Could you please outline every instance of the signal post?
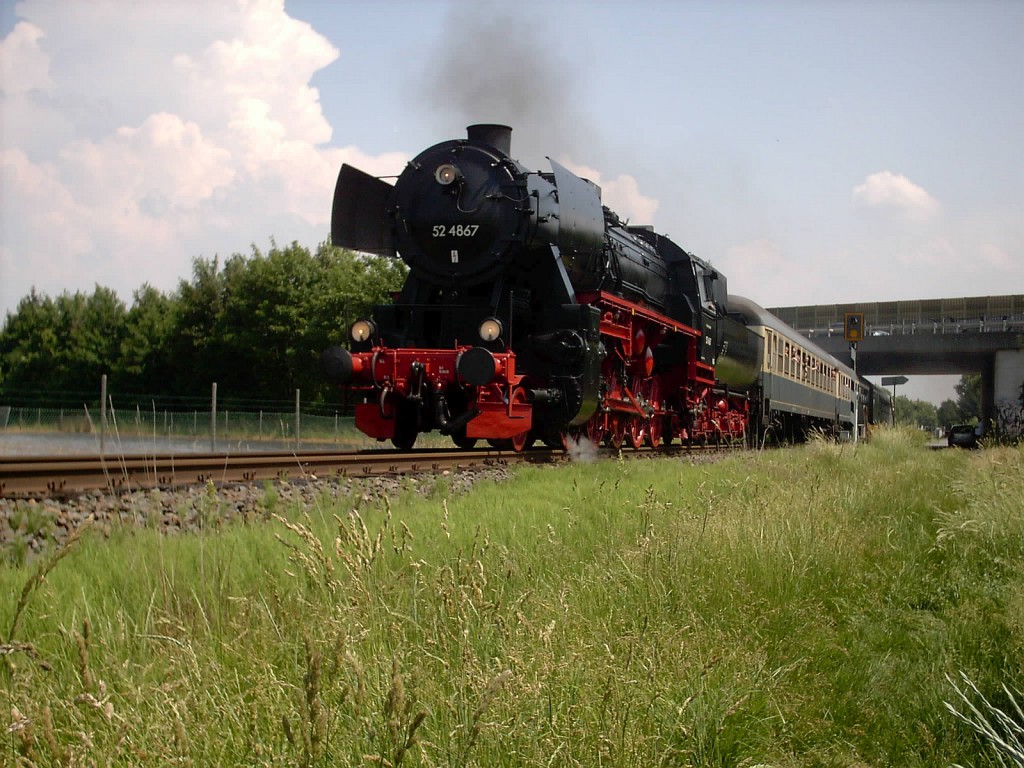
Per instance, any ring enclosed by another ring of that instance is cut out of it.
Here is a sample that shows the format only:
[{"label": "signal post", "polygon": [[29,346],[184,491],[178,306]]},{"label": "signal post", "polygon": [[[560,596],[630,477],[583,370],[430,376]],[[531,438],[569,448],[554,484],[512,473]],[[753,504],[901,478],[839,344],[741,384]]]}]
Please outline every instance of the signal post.
[{"label": "signal post", "polygon": [[857,442],[859,434],[859,385],[856,378],[857,368],[857,343],[863,339],[864,325],[864,312],[846,312],[844,319],[844,338],[850,345],[850,355],[854,374],[853,389],[853,407],[854,411],[853,426],[853,442]]}]

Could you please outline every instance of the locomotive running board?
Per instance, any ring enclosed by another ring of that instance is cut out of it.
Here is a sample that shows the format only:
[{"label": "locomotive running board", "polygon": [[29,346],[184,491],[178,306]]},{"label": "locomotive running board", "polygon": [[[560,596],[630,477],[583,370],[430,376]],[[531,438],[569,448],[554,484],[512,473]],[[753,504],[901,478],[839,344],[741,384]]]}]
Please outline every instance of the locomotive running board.
[{"label": "locomotive running board", "polygon": [[[606,305],[631,315],[643,317],[675,332],[696,338],[703,335],[701,331],[692,327],[679,322],[661,313],[642,306],[604,291],[577,293],[577,301],[581,304],[585,304],[597,306]],[[610,327],[602,320],[602,333],[621,337],[624,332],[620,329]]]}]

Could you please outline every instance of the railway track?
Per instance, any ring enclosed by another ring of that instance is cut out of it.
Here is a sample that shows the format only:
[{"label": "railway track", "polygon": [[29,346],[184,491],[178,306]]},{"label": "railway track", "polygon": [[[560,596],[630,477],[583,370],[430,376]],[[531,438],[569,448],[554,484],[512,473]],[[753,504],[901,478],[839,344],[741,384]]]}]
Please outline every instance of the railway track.
[{"label": "railway track", "polygon": [[0,457],[0,497],[39,496],[67,496],[98,489],[114,493],[145,488],[176,488],[194,484],[250,482],[279,479],[370,476],[431,472],[501,466],[523,461],[544,462],[562,459],[562,451],[536,450],[521,454],[495,450],[425,450],[400,453],[385,451],[336,452],[266,452],[231,455],[216,453],[165,455],[52,456]]},{"label": "railway track", "polygon": [[[519,463],[546,463],[569,460],[571,455],[562,450],[535,447],[521,453],[490,448],[481,450],[423,449],[405,452],[387,450],[287,452],[215,453],[104,455],[0,456],[0,498],[35,497],[66,497],[85,492],[99,490],[114,493],[151,488],[173,489],[210,482],[218,484],[301,478],[362,477],[427,473],[507,466]],[[622,450],[623,457],[728,452],[735,448],[696,445]],[[597,448],[591,456],[615,456],[621,453],[612,448]]]}]

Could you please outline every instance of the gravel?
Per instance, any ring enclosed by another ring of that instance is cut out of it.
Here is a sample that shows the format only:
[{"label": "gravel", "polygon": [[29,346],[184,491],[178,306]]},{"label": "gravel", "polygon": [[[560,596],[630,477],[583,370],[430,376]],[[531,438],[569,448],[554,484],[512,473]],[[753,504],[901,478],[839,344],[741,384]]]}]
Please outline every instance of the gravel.
[{"label": "gravel", "polygon": [[218,525],[230,520],[254,521],[268,518],[272,511],[298,506],[307,507],[335,499],[360,499],[367,501],[387,496],[392,497],[408,490],[424,495],[442,491],[450,495],[465,493],[479,480],[500,482],[509,476],[506,468],[487,468],[416,476],[279,481],[271,483],[192,486],[171,490],[142,490],[112,494],[96,491],[69,498],[13,499],[0,497],[0,556],[13,561],[26,560],[61,544],[92,515],[95,520],[94,525],[107,537],[115,527],[123,525],[156,528],[170,535],[198,532],[203,526]]}]

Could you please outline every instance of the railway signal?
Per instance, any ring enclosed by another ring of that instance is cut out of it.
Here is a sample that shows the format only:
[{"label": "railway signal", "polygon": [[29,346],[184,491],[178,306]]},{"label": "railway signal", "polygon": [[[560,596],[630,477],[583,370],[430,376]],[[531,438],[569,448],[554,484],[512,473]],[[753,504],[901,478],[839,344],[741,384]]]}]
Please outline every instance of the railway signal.
[{"label": "railway signal", "polygon": [[861,341],[863,339],[864,319],[864,313],[860,312],[846,312],[844,322],[844,339],[849,342],[854,343]]}]

